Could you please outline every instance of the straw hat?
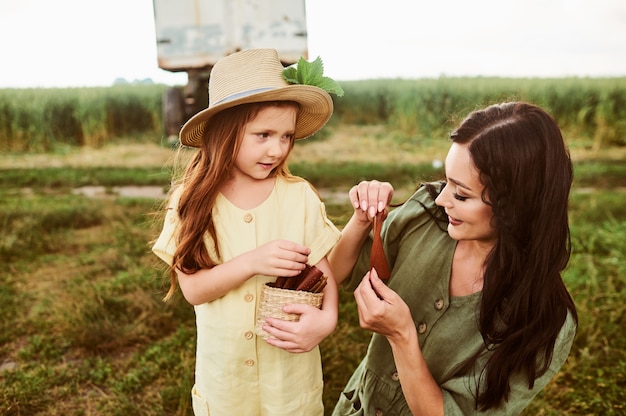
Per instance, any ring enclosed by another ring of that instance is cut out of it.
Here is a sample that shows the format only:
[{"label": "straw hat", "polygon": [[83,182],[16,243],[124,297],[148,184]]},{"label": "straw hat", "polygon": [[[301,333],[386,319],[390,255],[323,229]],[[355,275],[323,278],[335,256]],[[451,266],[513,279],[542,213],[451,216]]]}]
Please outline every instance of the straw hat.
[{"label": "straw hat", "polygon": [[283,78],[282,73],[284,68],[279,59],[277,51],[273,49],[251,49],[231,54],[219,60],[212,69],[209,81],[209,107],[197,113],[184,124],[180,132],[180,140],[183,145],[199,147],[211,120],[214,115],[223,110],[242,104],[260,102],[290,100],[300,104],[300,110],[296,119],[295,139],[303,139],[315,133],[325,125],[332,115],[333,103],[329,94],[319,87],[297,84],[290,84]]}]

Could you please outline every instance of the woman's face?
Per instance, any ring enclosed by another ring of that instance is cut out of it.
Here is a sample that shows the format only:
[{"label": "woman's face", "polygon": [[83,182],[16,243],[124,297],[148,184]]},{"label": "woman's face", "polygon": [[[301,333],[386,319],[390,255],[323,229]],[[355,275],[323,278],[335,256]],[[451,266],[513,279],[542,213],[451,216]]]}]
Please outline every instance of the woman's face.
[{"label": "woman's face", "polygon": [[495,231],[491,224],[493,213],[491,207],[483,202],[481,195],[484,187],[479,178],[479,173],[473,162],[467,145],[453,143],[445,160],[445,168],[447,180],[446,186],[435,201],[437,205],[444,207],[449,219],[448,232],[451,237],[456,240],[475,240],[480,242],[493,243],[495,239]]},{"label": "woman's face", "polygon": [[236,157],[234,173],[235,177],[243,177],[255,180],[262,180],[267,178],[273,170],[283,162],[290,152],[294,136],[297,113],[297,108],[293,106],[271,106],[261,110],[255,118],[246,124],[240,148]]}]

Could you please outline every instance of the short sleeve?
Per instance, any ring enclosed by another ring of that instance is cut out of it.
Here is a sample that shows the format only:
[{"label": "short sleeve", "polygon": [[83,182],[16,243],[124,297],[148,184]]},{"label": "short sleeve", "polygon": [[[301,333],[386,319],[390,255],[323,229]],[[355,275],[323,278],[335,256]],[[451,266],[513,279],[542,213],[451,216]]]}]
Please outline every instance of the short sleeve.
[{"label": "short sleeve", "polygon": [[158,257],[171,266],[173,262],[173,257],[177,247],[176,234],[180,220],[178,214],[178,203],[183,189],[180,187],[173,191],[166,208],[166,213],[162,230],[158,238],[152,248],[153,253]]}]

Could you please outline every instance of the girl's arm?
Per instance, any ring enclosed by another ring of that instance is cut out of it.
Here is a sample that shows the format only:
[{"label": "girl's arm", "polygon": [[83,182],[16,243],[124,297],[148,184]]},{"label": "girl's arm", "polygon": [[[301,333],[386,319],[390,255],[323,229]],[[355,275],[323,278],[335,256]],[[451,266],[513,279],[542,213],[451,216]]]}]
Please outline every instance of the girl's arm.
[{"label": "girl's arm", "polygon": [[197,305],[217,299],[240,285],[253,276],[258,274],[270,276],[283,276],[287,277],[296,276],[304,269],[310,253],[310,249],[294,242],[285,240],[275,240],[231,259],[210,269],[202,269],[193,274],[187,274],[177,269],[177,275],[180,288],[186,300],[193,305]]},{"label": "girl's arm", "polygon": [[327,258],[323,258],[316,266],[328,277],[327,284],[323,291],[324,295],[321,310],[311,305],[299,304],[285,305],[283,312],[301,315],[298,322],[293,322],[272,318],[267,318],[267,324],[262,328],[275,338],[267,338],[268,343],[292,353],[298,353],[310,351],[335,330],[338,317],[338,289]]},{"label": "girl's arm", "polygon": [[332,268],[337,284],[339,284],[349,276],[358,257],[360,250],[370,231],[372,219],[377,213],[386,211],[393,195],[393,187],[387,182],[382,183],[377,181],[363,181],[349,190],[349,196],[354,212],[349,221],[343,229],[341,239],[333,249],[329,256],[330,267]]},{"label": "girl's arm", "polygon": [[350,274],[355,264],[361,249],[368,235],[371,228],[371,222],[368,220],[364,221],[358,217],[362,216],[355,212],[343,229],[340,239],[331,252],[328,257],[329,262],[334,274],[337,284],[341,284]]}]

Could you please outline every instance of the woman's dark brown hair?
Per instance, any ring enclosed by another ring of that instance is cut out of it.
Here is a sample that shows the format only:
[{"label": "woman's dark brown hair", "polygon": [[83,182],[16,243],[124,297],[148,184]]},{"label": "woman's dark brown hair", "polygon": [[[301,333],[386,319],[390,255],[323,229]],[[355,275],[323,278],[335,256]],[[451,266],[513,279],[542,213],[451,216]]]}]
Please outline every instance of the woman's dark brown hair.
[{"label": "woman's dark brown hair", "polygon": [[[211,241],[216,242],[217,238],[211,212],[221,188],[231,175],[246,125],[256,117],[260,111],[269,106],[298,106],[296,102],[284,101],[272,102],[245,104],[220,112],[214,116],[198,151],[187,167],[180,185],[183,189],[178,206],[180,222],[177,232],[177,247],[170,272],[171,285],[164,300],[168,300],[173,294],[177,283],[176,269],[188,274],[192,274],[204,268],[211,268],[217,264],[220,255],[218,245],[214,246],[218,259],[212,259],[203,240],[207,232]],[[280,165],[275,168],[272,174],[287,178],[294,177],[289,173],[285,159]],[[294,143],[292,139],[290,150]]]},{"label": "woman's dark brown hair", "polygon": [[485,187],[482,196],[483,201],[492,206],[497,241],[486,261],[479,324],[487,348],[493,351],[485,369],[484,379],[478,389],[477,407],[483,410],[496,407],[509,397],[511,375],[522,374],[527,378],[529,388],[533,387],[535,379],[545,373],[549,367],[555,342],[569,312],[577,323],[575,305],[564,284],[561,275],[569,260],[571,249],[570,232],[568,222],[568,199],[573,177],[572,163],[560,130],[552,117],[540,108],[526,103],[514,102],[495,105],[471,113],[451,135],[453,143],[467,144],[472,159],[480,174],[480,180]]}]

